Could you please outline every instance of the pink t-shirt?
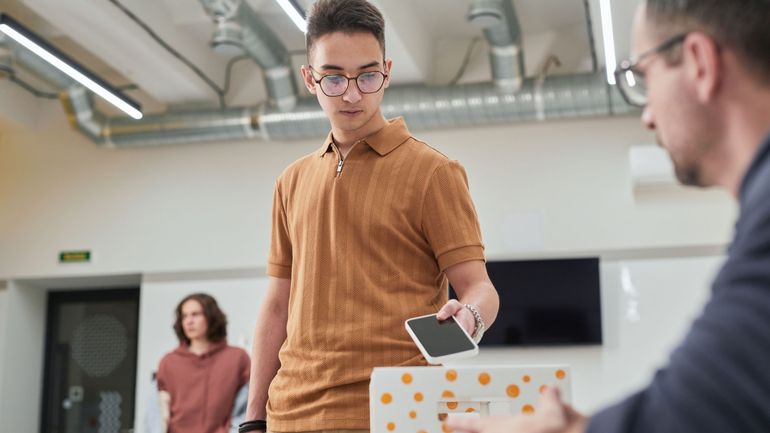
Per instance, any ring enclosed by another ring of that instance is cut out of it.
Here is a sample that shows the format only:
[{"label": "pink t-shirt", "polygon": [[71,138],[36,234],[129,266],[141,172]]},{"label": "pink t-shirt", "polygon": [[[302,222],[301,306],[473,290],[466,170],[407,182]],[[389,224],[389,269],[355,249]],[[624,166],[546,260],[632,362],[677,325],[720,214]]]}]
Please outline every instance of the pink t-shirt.
[{"label": "pink t-shirt", "polygon": [[249,381],[250,361],[248,354],[242,349],[228,345],[224,341],[213,345],[209,351],[202,355],[194,355],[185,344],[162,357],[157,374],[158,389],[169,393],[171,397],[169,426],[168,433],[225,433],[229,431],[234,401],[239,389]]}]

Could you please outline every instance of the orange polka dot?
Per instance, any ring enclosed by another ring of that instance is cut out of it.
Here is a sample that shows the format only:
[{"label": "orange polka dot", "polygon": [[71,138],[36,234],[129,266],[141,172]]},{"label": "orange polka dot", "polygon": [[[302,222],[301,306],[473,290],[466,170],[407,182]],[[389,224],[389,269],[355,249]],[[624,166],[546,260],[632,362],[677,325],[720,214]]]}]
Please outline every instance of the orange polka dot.
[{"label": "orange polka dot", "polygon": [[531,379],[529,375],[524,375],[522,379],[524,383],[529,383]]},{"label": "orange polka dot", "polygon": [[445,375],[446,379],[451,382],[455,381],[457,378],[457,374],[456,370],[451,369],[447,371]]},{"label": "orange polka dot", "polygon": [[424,398],[422,393],[418,392],[414,394],[414,400],[418,402],[421,402],[423,399]]},{"label": "orange polka dot", "polygon": [[488,373],[484,372],[479,375],[478,380],[481,385],[487,385],[490,383],[491,379],[490,375]]},{"label": "orange polka dot", "polygon": [[555,373],[556,378],[560,380],[564,379],[566,376],[566,374],[564,370],[558,369]]},{"label": "orange polka dot", "polygon": [[528,404],[522,407],[522,413],[527,414],[531,414],[535,412],[535,410],[533,406]]},{"label": "orange polka dot", "polygon": [[439,413],[438,416],[438,420],[442,422],[446,420],[448,415],[449,414],[443,413]]},{"label": "orange polka dot", "polygon": [[514,398],[518,397],[520,393],[520,390],[518,386],[514,384],[510,384],[506,389],[506,392],[509,397]]},{"label": "orange polka dot", "polygon": [[456,402],[448,402],[447,405],[448,409],[453,410],[454,410],[458,407],[458,403]]},{"label": "orange polka dot", "polygon": [[411,419],[415,419],[417,417],[417,413],[415,411],[411,411],[409,412],[409,416]]},{"label": "orange polka dot", "polygon": [[384,393],[381,397],[381,402],[384,404],[389,404],[391,403],[393,399],[390,393]]},{"label": "orange polka dot", "polygon": [[455,397],[455,395],[452,391],[448,390],[446,390],[442,392],[442,397],[445,398],[450,398]]},{"label": "orange polka dot", "polygon": [[475,409],[473,408],[469,408],[464,412],[468,413],[472,413],[475,412]]},{"label": "orange polka dot", "polygon": [[444,423],[442,423],[442,431],[445,433],[450,433],[453,431]]},{"label": "orange polka dot", "polygon": [[406,374],[403,374],[401,379],[404,384],[408,384],[412,383],[412,375],[408,373],[404,373]]},{"label": "orange polka dot", "polygon": [[391,422],[387,424],[387,429],[388,431],[392,431],[395,430],[396,425],[392,422]]},{"label": "orange polka dot", "polygon": [[547,385],[541,385],[539,388],[539,393],[542,394],[544,393],[547,387]]}]

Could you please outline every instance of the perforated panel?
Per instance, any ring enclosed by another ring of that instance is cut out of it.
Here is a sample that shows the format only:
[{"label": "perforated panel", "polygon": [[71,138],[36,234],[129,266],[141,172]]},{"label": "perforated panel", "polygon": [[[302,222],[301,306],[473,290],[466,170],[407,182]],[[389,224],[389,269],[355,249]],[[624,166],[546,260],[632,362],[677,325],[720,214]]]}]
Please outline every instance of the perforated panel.
[{"label": "perforated panel", "polygon": [[126,357],[128,346],[128,339],[124,325],[113,316],[102,314],[97,314],[84,319],[77,327],[73,334],[71,349],[71,356],[87,375],[94,378],[104,377],[110,374]]}]

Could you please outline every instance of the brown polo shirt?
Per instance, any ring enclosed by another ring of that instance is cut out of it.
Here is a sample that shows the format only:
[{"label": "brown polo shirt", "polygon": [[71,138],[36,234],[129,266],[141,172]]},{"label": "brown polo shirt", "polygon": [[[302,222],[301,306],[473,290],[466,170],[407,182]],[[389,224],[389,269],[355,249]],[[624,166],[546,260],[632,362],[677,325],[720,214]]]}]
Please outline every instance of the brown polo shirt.
[{"label": "brown polo shirt", "polygon": [[407,318],[434,313],[447,301],[447,279],[443,271],[450,266],[470,260],[484,260],[480,230],[463,167],[411,135],[400,118],[355,145],[342,161],[330,133],[320,149],[290,165],[277,181],[274,194],[272,236],[268,268],[269,276],[291,279],[287,336],[279,354],[281,366],[269,389],[268,424],[271,431],[290,432],[330,429],[369,429],[368,386],[372,367],[425,364],[403,325]]}]

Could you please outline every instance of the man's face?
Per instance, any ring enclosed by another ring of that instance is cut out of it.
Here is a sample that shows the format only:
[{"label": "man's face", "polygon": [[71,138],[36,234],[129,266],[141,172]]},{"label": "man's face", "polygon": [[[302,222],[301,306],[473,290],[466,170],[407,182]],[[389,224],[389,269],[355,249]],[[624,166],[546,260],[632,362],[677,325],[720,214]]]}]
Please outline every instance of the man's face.
[{"label": "man's face", "polygon": [[203,311],[203,308],[199,301],[194,299],[190,299],[183,304],[181,309],[182,317],[182,325],[185,336],[190,340],[206,338],[207,332],[207,321]]},{"label": "man's face", "polygon": [[302,69],[305,84],[309,91],[316,95],[323,110],[329,119],[333,127],[344,131],[353,132],[363,127],[376,115],[380,115],[380,105],[384,91],[390,80],[386,78],[381,89],[374,93],[365,94],[360,91],[354,80],[350,80],[346,92],[340,96],[327,96],[316,82],[326,75],[342,75],[352,79],[362,73],[376,71],[390,75],[391,60],[383,61],[383,53],[378,41],[372,34],[361,32],[351,33],[335,32],[321,36],[315,41],[309,58],[310,64]]},{"label": "man's face", "polygon": [[[674,64],[668,64],[664,54],[650,55],[638,65],[638,70],[644,75],[647,92],[647,104],[642,115],[642,123],[656,134],[657,141],[668,153],[673,163],[678,180],[685,185],[710,186],[712,182],[704,172],[704,159],[713,147],[712,129],[706,110],[698,101],[693,84],[686,74],[689,61],[682,46],[678,46],[673,49],[681,52],[681,62]],[[632,54],[632,59],[660,45],[666,38],[657,33],[647,19],[645,8],[643,4],[637,11],[634,24]]]}]

